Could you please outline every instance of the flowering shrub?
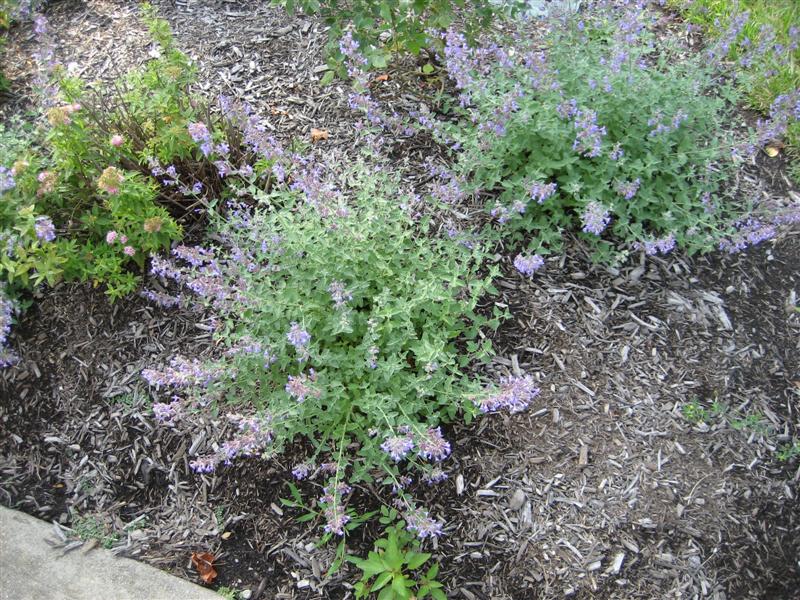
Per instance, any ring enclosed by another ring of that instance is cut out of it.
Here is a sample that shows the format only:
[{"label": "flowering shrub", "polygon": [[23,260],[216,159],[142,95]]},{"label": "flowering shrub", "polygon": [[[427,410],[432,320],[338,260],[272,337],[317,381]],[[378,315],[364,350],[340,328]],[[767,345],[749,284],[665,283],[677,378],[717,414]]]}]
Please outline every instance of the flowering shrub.
[{"label": "flowering shrub", "polygon": [[[35,30],[40,43],[35,57],[41,70],[39,83],[47,129],[27,145],[14,145],[15,152],[5,151],[0,159],[0,191],[3,195],[3,206],[0,210],[0,241],[4,245],[0,263],[0,280],[12,284],[8,292],[45,282],[51,284],[61,278],[87,280],[104,285],[112,300],[136,290],[139,278],[130,268],[143,269],[146,255],[166,248],[183,234],[177,219],[194,218],[212,205],[209,198],[222,189],[222,175],[209,157],[195,147],[189,125],[207,112],[187,93],[196,73],[184,55],[175,48],[168,25],[145,6],[144,16],[159,47],[158,56],[108,88],[89,89],[79,79],[69,76],[55,60],[46,18],[35,16]],[[219,143],[217,152],[228,145]]]},{"label": "flowering shrub", "polygon": [[328,533],[342,535],[354,515],[345,508],[352,484],[377,479],[399,493],[407,524],[421,537],[439,534],[442,525],[404,494],[409,469],[431,483],[444,478],[441,463],[451,451],[440,427],[462,412],[469,418],[481,411],[524,407],[538,390],[508,382],[501,392],[483,392],[463,378],[461,368],[491,352],[489,343],[476,341],[479,326],[497,324],[475,314],[476,301],[490,286],[488,277],[478,275],[481,252],[434,237],[425,221],[414,224],[413,213],[414,197],[400,190],[396,177],[360,162],[337,177],[312,160],[295,157],[291,183],[261,196],[254,213],[231,205],[227,220],[215,220],[217,247],[175,247],[171,261],[153,257],[152,272],[180,287],[180,295],[147,292],[156,301],[170,306],[195,297],[220,315],[219,336],[227,349],[220,359],[205,363],[178,357],[168,366],[143,372],[148,383],[177,396],[176,404],[157,403],[161,421],[184,412],[186,406],[242,411],[227,415],[235,431],[216,440],[206,453],[192,458],[192,469],[208,473],[240,457],[278,453],[291,441],[303,437],[313,450],[291,471],[296,479],[319,477],[323,490],[317,504]]},{"label": "flowering shrub", "polygon": [[[722,191],[730,164],[756,148],[752,143],[734,145],[721,127],[733,92],[718,75],[715,48],[693,58],[676,60],[676,50],[657,40],[647,29],[656,21],[642,0],[619,2],[595,2],[593,9],[560,23],[553,23],[544,43],[532,44],[519,34],[504,45],[489,43],[473,49],[455,30],[445,33],[442,61],[458,92],[456,111],[462,120],[456,125],[417,115],[420,124],[456,151],[457,164],[452,173],[433,173],[436,180],[452,189],[445,194],[434,190],[432,195],[450,204],[471,193],[490,199],[488,208],[496,224],[511,238],[529,240],[528,253],[546,253],[559,248],[562,230],[571,229],[592,246],[597,260],[611,261],[633,248],[651,254],[666,253],[678,245],[693,253],[716,247],[734,251],[772,236],[778,224],[800,219],[798,211],[775,210],[763,205],[753,214],[751,206],[731,203]],[[760,127],[759,144],[774,138],[787,129],[797,96],[785,98],[771,120]],[[521,257],[517,268],[528,274],[537,266]]]}]

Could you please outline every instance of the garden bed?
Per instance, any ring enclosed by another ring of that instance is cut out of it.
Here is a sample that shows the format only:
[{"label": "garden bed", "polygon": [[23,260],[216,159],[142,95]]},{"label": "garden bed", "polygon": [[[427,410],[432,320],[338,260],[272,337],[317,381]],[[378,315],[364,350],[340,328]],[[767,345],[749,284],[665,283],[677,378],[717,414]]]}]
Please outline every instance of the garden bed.
[{"label": "garden bed", "polygon": [[[504,257],[496,295],[482,308],[507,307],[512,316],[491,337],[497,356],[485,369],[486,376],[522,372],[536,376],[543,391],[525,413],[494,416],[448,431],[454,452],[445,464],[450,480],[434,488],[420,487],[413,492],[446,521],[444,535],[432,545],[449,598],[583,598],[795,598],[800,581],[800,467],[797,460],[780,462],[775,454],[800,428],[800,313],[793,312],[799,288],[800,235],[794,230],[745,254],[690,259],[684,256],[634,258],[618,269],[593,266],[578,240],[569,240],[566,254],[550,259],[534,280],[522,277]],[[164,362],[178,351],[195,357],[214,354],[209,316],[200,311],[161,309],[136,296],[109,304],[101,290],[86,285],[62,284],[43,292],[15,329],[13,340],[22,362],[0,372],[0,502],[73,527],[78,518],[94,520],[118,551],[196,581],[191,552],[211,551],[217,558],[218,584],[252,592],[250,598],[346,598],[358,576],[350,565],[326,579],[334,548],[317,546],[319,527],[295,521],[299,513],[282,505],[293,462],[292,452],[268,461],[244,459],[219,474],[197,476],[189,468],[190,447],[203,432],[157,425],[141,381],[141,369]],[[339,84],[320,87],[324,27],[310,18],[291,18],[264,3],[190,2],[157,6],[174,28],[178,45],[199,62],[205,92],[237,92],[272,119],[276,136],[308,138],[311,126],[330,132],[319,151],[348,150],[356,121]],[[107,40],[114,68],[139,62],[151,48],[146,32],[126,3],[95,1],[54,3],[47,13],[64,63],[76,60],[85,72],[105,76],[109,55],[93,53],[97,38]],[[400,68],[382,83],[387,102],[412,109],[432,92]],[[783,196],[797,193],[771,161],[742,170],[753,193]],[[21,60],[8,74],[17,87],[6,116],[25,106],[27,73]],[[9,50],[12,65],[32,50],[30,25],[15,28]],[[352,554],[365,555],[378,532],[372,525],[357,529],[348,541]],[[421,182],[426,147],[409,147],[406,179]],[[378,507],[375,491],[363,486],[363,509]]]}]

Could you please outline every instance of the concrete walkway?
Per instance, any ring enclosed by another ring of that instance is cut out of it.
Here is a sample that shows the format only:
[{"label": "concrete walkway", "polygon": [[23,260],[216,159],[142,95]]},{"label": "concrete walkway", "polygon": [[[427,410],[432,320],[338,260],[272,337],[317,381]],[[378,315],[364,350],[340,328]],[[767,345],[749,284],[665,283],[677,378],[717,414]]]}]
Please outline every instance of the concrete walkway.
[{"label": "concrete walkway", "polygon": [[220,600],[220,596],[211,591],[130,559],[116,557],[108,550],[96,548],[84,554],[79,548],[62,556],[62,551],[50,546],[43,540],[54,537],[52,525],[20,512],[0,506],[0,600]]}]

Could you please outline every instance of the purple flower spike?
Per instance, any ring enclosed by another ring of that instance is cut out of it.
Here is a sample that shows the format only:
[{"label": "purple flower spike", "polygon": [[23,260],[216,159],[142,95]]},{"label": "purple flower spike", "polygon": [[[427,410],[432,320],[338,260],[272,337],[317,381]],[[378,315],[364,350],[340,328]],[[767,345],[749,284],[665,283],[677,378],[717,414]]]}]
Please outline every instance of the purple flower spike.
[{"label": "purple flower spike", "polygon": [[423,458],[435,461],[441,461],[449,456],[451,449],[450,443],[443,438],[440,427],[428,429],[417,441],[418,455]]},{"label": "purple flower spike", "polygon": [[587,233],[591,233],[599,236],[605,229],[610,222],[610,214],[608,209],[598,202],[593,201],[588,203],[584,211],[581,216],[583,223],[583,232]]},{"label": "purple flower spike", "polygon": [[517,270],[524,275],[530,277],[538,270],[545,265],[542,256],[536,255],[526,256],[520,253],[514,260],[514,265]]},{"label": "purple flower spike", "polygon": [[414,441],[409,435],[389,436],[381,445],[381,449],[385,452],[390,455],[393,460],[397,462],[401,461],[414,447]]},{"label": "purple flower spike", "polygon": [[404,517],[407,524],[407,530],[415,533],[421,539],[428,537],[439,537],[442,533],[443,523],[430,517],[428,511],[423,509],[415,508],[405,513]]},{"label": "purple flower spike", "polygon": [[506,377],[501,380],[500,389],[493,394],[484,397],[475,403],[482,413],[495,412],[501,410],[508,410],[512,413],[520,412],[526,409],[533,398],[539,394],[540,390],[535,386],[535,382],[531,376],[522,377]]},{"label": "purple flower spike", "polygon": [[297,322],[292,322],[290,330],[286,335],[289,342],[299,351],[303,351],[310,341],[311,337],[307,331],[301,328]]},{"label": "purple flower spike", "polygon": [[36,237],[39,239],[48,242],[52,242],[55,238],[55,228],[51,219],[46,216],[40,216],[36,218],[34,229],[35,228]]}]

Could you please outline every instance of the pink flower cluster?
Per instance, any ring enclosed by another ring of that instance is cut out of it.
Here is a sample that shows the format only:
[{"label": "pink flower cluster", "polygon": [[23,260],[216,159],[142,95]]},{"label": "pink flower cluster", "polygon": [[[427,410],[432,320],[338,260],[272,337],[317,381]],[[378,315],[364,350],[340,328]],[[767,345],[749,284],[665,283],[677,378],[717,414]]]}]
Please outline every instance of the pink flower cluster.
[{"label": "pink flower cluster", "polygon": [[105,240],[109,245],[111,245],[117,242],[123,245],[123,253],[126,255],[131,257],[135,255],[136,251],[133,247],[127,244],[128,238],[123,234],[119,234],[115,230],[111,230],[107,232]]}]

